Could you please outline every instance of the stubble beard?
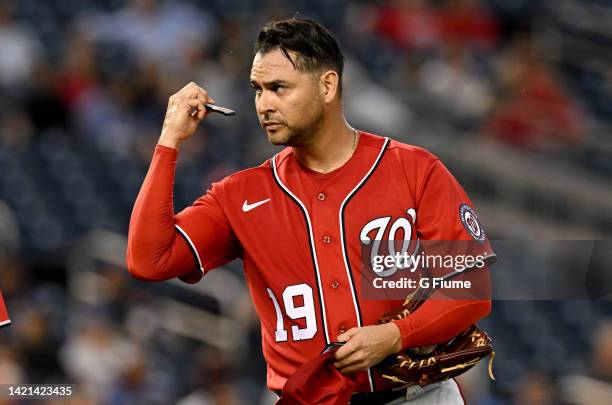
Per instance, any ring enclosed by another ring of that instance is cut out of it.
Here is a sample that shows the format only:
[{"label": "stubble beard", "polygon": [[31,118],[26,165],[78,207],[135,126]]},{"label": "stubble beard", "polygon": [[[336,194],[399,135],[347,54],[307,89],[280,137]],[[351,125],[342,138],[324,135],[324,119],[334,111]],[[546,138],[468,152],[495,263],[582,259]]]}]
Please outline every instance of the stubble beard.
[{"label": "stubble beard", "polygon": [[284,146],[299,147],[306,146],[309,142],[310,126],[303,128],[296,128],[285,125],[281,130],[276,133],[272,134],[268,133],[268,138],[271,144],[278,146]]},{"label": "stubble beard", "polygon": [[290,126],[289,124],[285,123],[283,127],[275,133],[268,133],[268,138],[270,143],[277,146],[305,147],[310,145],[315,142],[318,137],[323,121],[323,110],[319,104],[317,109],[311,112],[310,117],[307,122],[297,127]]}]

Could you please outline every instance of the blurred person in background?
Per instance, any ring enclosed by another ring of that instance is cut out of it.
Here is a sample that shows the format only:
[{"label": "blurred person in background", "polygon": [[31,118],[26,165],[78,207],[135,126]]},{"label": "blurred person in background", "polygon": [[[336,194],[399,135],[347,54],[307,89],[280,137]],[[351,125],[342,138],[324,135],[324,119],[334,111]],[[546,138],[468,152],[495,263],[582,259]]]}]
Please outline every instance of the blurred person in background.
[{"label": "blurred person in background", "polygon": [[514,396],[511,402],[514,405],[554,405],[559,404],[558,391],[551,377],[545,372],[534,368],[525,372],[521,377],[514,390]]},{"label": "blurred person in background", "polygon": [[582,113],[563,87],[553,70],[545,61],[538,51],[537,43],[531,35],[526,34],[517,37],[506,47],[496,62],[497,70],[497,78],[501,87],[500,94],[483,129],[485,134],[517,147],[535,151],[563,153],[573,148],[579,147],[585,135],[585,123]]},{"label": "blurred person in background", "polygon": [[[62,98],[70,112],[73,128],[85,142],[94,144],[113,153],[132,155],[133,150],[132,146],[141,138],[146,137],[146,126],[139,126],[143,120],[138,120],[139,116],[151,117],[148,113],[155,105],[154,91],[157,85],[156,64],[147,65],[127,55],[123,43],[103,43],[104,39],[94,38],[82,26],[82,22],[73,25],[72,33],[64,50],[64,64],[59,74],[61,81],[58,87]],[[139,110],[139,96],[146,87],[148,101],[145,109]],[[114,58],[125,57],[122,61],[124,66],[120,68]],[[117,55],[109,58],[106,53],[117,53]]]},{"label": "blurred person in background", "polygon": [[50,65],[45,62],[36,65],[35,69],[31,76],[31,85],[24,101],[25,108],[33,126],[36,135],[40,137],[43,134],[51,132],[69,139],[75,134],[69,133],[70,125],[70,121],[69,110],[58,88],[58,72]]},{"label": "blurred person in background", "polygon": [[70,335],[61,348],[61,359],[68,376],[89,396],[99,399],[103,402],[110,400],[114,392],[113,387],[120,381],[122,376],[129,376],[131,372],[137,371],[140,363],[138,347],[133,344],[127,337],[112,324],[103,318],[90,316],[82,321],[81,325],[74,334]]},{"label": "blurred person in background", "polygon": [[[0,384],[22,384],[27,382],[25,371],[20,364],[19,358],[16,352],[8,342],[4,336],[0,336]],[[5,331],[0,331],[1,334]]]},{"label": "blurred person in background", "polygon": [[[71,110],[87,92],[92,91],[97,85],[97,83],[100,79],[100,73],[97,65],[97,58],[95,46],[85,34],[77,25],[72,25],[67,31],[65,35],[65,43],[62,56],[61,65],[57,68],[58,72],[57,77],[57,90],[66,106]],[[72,119],[79,118],[75,114]]]},{"label": "blurred person in background", "polygon": [[62,382],[65,378],[62,372],[58,356],[58,349],[61,343],[51,330],[49,325],[50,321],[49,317],[44,314],[42,310],[32,307],[25,306],[20,308],[19,313],[19,321],[14,324],[15,329],[14,333],[19,336],[14,345],[15,350],[20,354],[20,361],[27,373],[27,381],[34,383],[57,383]]},{"label": "blurred person in background", "polygon": [[378,5],[375,16],[374,30],[381,36],[389,41],[400,50],[411,51],[420,50],[424,51],[433,49],[437,44],[440,39],[440,32],[438,24],[436,24],[436,13],[430,2],[423,0],[395,0],[388,2],[383,2]]},{"label": "blurred person in background", "polygon": [[475,127],[492,106],[494,95],[491,86],[482,67],[478,65],[469,47],[461,42],[449,40],[441,46],[440,55],[424,63],[421,69],[420,80],[424,89],[434,97],[434,102],[444,107],[452,119],[456,120],[458,124]]},{"label": "blurred person in background", "polygon": [[446,0],[437,12],[436,17],[437,23],[442,41],[449,43],[459,42],[471,49],[480,50],[490,50],[499,43],[500,29],[499,24],[488,8],[483,4],[484,2],[480,0]]},{"label": "blurred person in background", "polygon": [[23,24],[15,20],[13,14],[13,9],[14,5],[9,1],[2,1],[0,4],[0,55],[4,55],[0,58],[0,85],[3,89],[16,94],[22,93],[24,88],[28,88],[31,75],[34,71],[35,66],[41,56],[42,46],[37,37],[27,24]]},{"label": "blurred person in background", "polygon": [[15,214],[11,208],[4,200],[0,199],[0,271],[3,265],[17,254],[20,247],[20,232]]},{"label": "blurred person in background", "polygon": [[181,69],[187,63],[185,49],[198,43],[208,47],[214,39],[217,28],[217,21],[202,8],[196,7],[188,2],[161,0],[130,0],[122,7],[108,14],[103,13],[87,16],[87,20],[82,25],[95,41],[107,41],[125,43],[135,55],[137,59],[145,63],[154,63],[171,73]]},{"label": "blurred person in background", "polygon": [[233,368],[231,360],[226,353],[217,349],[210,347],[202,347],[195,356],[196,360],[192,372],[193,385],[195,390],[178,401],[176,405],[213,405],[217,404],[230,405],[237,405],[242,403],[240,396],[236,391],[236,387],[235,372]]},{"label": "blurred person in background", "polygon": [[159,390],[154,379],[151,375],[152,370],[147,359],[139,349],[134,354],[134,361],[129,361],[125,368],[120,371],[106,396],[103,402],[113,405],[133,404],[134,405],[140,404],[145,405],[164,404],[168,403],[168,397],[160,394]]},{"label": "blurred person in background", "polygon": [[609,404],[612,397],[612,319],[605,319],[598,326],[593,336],[592,348],[586,373],[582,375],[571,375],[564,377],[561,381],[561,386],[563,397],[570,405],[605,405]]}]

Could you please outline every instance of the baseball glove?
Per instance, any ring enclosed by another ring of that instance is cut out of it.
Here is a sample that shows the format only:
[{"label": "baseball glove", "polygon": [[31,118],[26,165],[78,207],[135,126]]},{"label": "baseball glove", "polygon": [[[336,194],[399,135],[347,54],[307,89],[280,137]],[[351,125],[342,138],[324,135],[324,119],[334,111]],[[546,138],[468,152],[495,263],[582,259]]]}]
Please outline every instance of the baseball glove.
[{"label": "baseball glove", "polygon": [[[374,367],[381,374],[382,378],[390,382],[395,390],[417,385],[424,386],[458,376],[471,368],[485,357],[490,355],[488,370],[490,378],[494,380],[492,369],[492,363],[495,355],[490,337],[475,324],[446,342],[435,345],[407,349],[387,358]],[[404,318],[417,309],[429,296],[431,289],[425,289],[419,288],[407,298],[403,305],[381,317],[378,323],[384,323]]]}]

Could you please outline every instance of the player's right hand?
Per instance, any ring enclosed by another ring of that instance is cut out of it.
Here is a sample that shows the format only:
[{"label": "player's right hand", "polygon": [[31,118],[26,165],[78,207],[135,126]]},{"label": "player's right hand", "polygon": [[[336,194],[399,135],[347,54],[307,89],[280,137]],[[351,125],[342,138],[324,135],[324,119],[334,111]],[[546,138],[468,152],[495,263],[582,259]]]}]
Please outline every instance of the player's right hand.
[{"label": "player's right hand", "polygon": [[208,112],[205,108],[204,103],[216,103],[205,90],[194,82],[190,82],[178,92],[170,96],[160,138],[158,144],[178,149],[180,143],[192,136],[201,121],[207,116]]}]

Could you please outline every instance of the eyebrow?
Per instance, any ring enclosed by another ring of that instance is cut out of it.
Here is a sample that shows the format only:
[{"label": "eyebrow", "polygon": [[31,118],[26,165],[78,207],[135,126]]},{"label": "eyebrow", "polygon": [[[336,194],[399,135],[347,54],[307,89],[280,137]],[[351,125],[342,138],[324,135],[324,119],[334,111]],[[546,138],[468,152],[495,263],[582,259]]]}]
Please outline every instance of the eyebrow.
[{"label": "eyebrow", "polygon": [[[266,82],[263,83],[264,87],[268,87],[267,88],[280,85],[284,85],[288,83],[284,80],[277,79],[272,81]],[[259,87],[259,83],[258,85],[255,81],[252,80],[250,81],[251,87]]]}]

